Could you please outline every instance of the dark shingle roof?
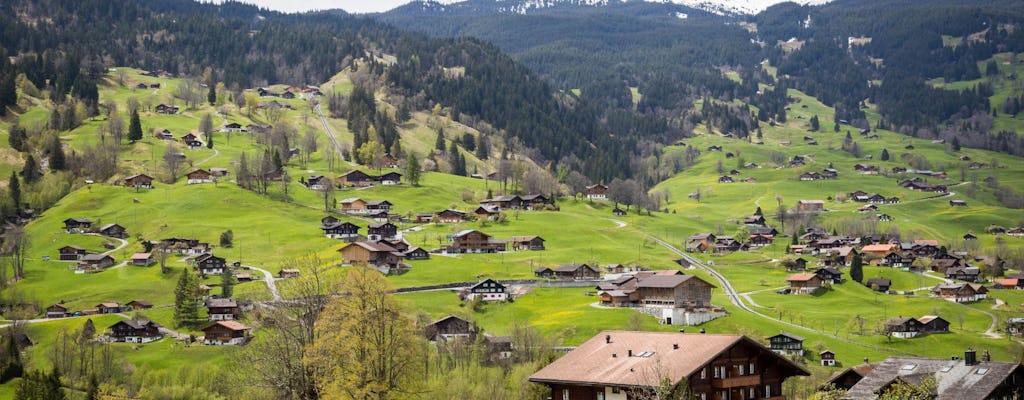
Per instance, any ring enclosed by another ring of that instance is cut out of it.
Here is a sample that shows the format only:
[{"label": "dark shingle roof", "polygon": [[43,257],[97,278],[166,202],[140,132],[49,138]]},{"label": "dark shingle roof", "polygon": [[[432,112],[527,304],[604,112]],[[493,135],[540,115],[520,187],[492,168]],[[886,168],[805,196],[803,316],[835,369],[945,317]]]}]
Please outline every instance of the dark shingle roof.
[{"label": "dark shingle roof", "polygon": [[1014,373],[1024,374],[1021,364],[1000,362],[980,362],[975,365],[966,365],[963,360],[893,357],[882,362],[847,392],[842,399],[878,399],[877,391],[898,378],[911,383],[932,376],[938,383],[936,400],[973,399],[985,399],[1003,382]]}]

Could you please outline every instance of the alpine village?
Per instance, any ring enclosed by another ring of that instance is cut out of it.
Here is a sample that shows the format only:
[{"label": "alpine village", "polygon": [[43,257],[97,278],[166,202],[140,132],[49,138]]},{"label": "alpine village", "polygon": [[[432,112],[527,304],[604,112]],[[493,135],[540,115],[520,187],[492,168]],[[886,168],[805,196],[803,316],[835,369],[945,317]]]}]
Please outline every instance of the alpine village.
[{"label": "alpine village", "polygon": [[448,399],[483,400],[1024,399],[1024,4],[1019,0],[820,0],[803,2],[708,0],[416,0],[403,5],[385,1],[7,0],[0,2],[0,167],[0,399],[65,400],[363,400]]}]

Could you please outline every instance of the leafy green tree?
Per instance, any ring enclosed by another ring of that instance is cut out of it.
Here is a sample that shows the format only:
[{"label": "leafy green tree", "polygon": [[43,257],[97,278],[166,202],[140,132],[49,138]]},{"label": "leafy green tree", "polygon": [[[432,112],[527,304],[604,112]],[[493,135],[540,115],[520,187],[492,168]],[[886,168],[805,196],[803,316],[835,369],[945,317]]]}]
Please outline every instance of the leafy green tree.
[{"label": "leafy green tree", "polygon": [[231,298],[233,294],[233,290],[235,282],[233,275],[229,268],[224,268],[224,269],[221,275],[221,293],[223,298]]},{"label": "leafy green tree", "polygon": [[39,165],[35,159],[33,155],[30,154],[27,159],[20,174],[21,176],[27,184],[35,183],[37,181],[41,178],[43,174]]},{"label": "leafy green tree", "polygon": [[131,143],[135,143],[137,141],[142,139],[142,130],[140,118],[137,110],[133,110],[130,116],[129,128],[128,133],[128,138]]},{"label": "leafy green tree", "polygon": [[863,262],[862,258],[860,254],[856,254],[853,259],[851,263],[850,275],[852,280],[859,282],[863,282]]},{"label": "leafy green tree", "polygon": [[411,185],[415,186],[419,186],[422,172],[422,168],[418,159],[414,153],[410,152],[407,159],[406,168],[406,179]]}]

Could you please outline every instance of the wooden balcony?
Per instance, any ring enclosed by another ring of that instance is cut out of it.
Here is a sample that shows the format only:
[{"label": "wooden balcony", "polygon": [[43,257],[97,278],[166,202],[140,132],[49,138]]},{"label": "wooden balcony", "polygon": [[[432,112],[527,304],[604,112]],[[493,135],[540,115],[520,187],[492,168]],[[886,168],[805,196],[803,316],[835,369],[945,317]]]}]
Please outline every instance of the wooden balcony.
[{"label": "wooden balcony", "polygon": [[761,379],[760,375],[747,375],[743,376],[739,376],[720,379],[713,379],[711,382],[711,386],[716,389],[728,389],[738,387],[744,387],[760,385],[761,383]]}]

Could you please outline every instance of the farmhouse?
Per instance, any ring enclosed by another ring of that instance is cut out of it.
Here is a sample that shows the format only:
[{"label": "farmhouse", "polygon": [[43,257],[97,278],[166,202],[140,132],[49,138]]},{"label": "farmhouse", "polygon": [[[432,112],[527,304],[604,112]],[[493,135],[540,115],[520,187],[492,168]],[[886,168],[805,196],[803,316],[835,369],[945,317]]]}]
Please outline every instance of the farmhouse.
[{"label": "farmhouse", "polygon": [[244,132],[242,125],[236,122],[226,124],[220,128],[220,132],[224,133],[233,132]]},{"label": "farmhouse", "polygon": [[550,387],[550,399],[625,399],[627,393],[637,392],[641,395],[651,394],[665,383],[675,386],[686,381],[695,399],[728,398],[782,398],[782,384],[787,378],[799,375],[808,376],[810,373],[787,359],[773,353],[760,344],[742,335],[726,335],[612,331],[604,331],[532,375],[529,380]]},{"label": "farmhouse", "polygon": [[115,261],[112,256],[104,254],[87,254],[80,257],[79,269],[103,269],[114,265]]},{"label": "farmhouse", "polygon": [[98,314],[110,314],[121,313],[122,309],[119,303],[113,302],[104,302],[106,303],[101,303],[95,306],[95,308]]},{"label": "farmhouse", "polygon": [[842,272],[836,268],[832,267],[825,267],[814,270],[814,274],[818,276],[823,282],[828,282],[832,284],[838,284],[843,282]]},{"label": "farmhouse", "polygon": [[66,317],[70,315],[69,309],[61,304],[55,304],[46,308],[45,314],[45,318],[62,318]]},{"label": "farmhouse", "polygon": [[797,212],[820,212],[824,211],[824,201],[820,200],[799,200],[797,203]]},{"label": "farmhouse", "polygon": [[221,275],[226,267],[227,269],[226,261],[224,258],[215,256],[210,253],[204,253],[194,259],[194,267],[201,276],[216,275]]},{"label": "farmhouse", "polygon": [[77,261],[87,254],[89,254],[87,250],[81,247],[73,245],[67,245],[59,249],[59,260],[66,261]]},{"label": "farmhouse", "polygon": [[690,236],[686,248],[687,252],[698,252],[703,253],[713,246],[717,239],[715,235],[711,233],[701,233]]},{"label": "farmhouse", "polygon": [[347,172],[339,176],[336,180],[337,184],[342,186],[365,187],[372,186],[376,180],[376,178],[361,171],[361,170],[356,169]]},{"label": "farmhouse", "polygon": [[103,226],[99,229],[99,233],[105,236],[110,237],[124,239],[128,236],[125,228],[115,223],[107,224]]},{"label": "farmhouse", "polygon": [[147,175],[143,174],[137,174],[125,178],[123,182],[124,186],[128,187],[132,187],[138,189],[142,188],[147,189],[151,189],[152,187],[153,178]]},{"label": "farmhouse", "polygon": [[478,220],[487,221],[496,220],[502,211],[499,207],[490,205],[482,205],[473,211],[475,215]]},{"label": "farmhouse", "polygon": [[977,267],[967,267],[955,266],[947,268],[945,272],[948,279],[959,280],[969,282],[973,282],[977,281],[981,270]]},{"label": "farmhouse", "polygon": [[129,260],[129,264],[135,266],[141,266],[143,267],[151,265],[156,262],[156,261],[152,253],[136,253],[131,256]]},{"label": "farmhouse", "polygon": [[206,301],[205,306],[208,312],[208,319],[211,321],[222,321],[239,319],[241,315],[241,311],[236,301],[232,299],[224,298],[208,298]]},{"label": "farmhouse", "polygon": [[979,301],[987,298],[988,289],[980,284],[962,283],[956,283],[954,284],[940,284],[935,286],[932,290],[932,294],[942,299],[958,303],[963,303]]},{"label": "farmhouse", "polygon": [[874,277],[876,278],[871,278],[865,281],[865,285],[873,290],[884,293],[888,293],[889,289],[891,286],[891,280],[886,278]]},{"label": "farmhouse", "polygon": [[885,257],[891,253],[896,249],[896,246],[892,244],[873,244],[861,247],[861,253],[866,256],[872,256],[880,259]]},{"label": "farmhouse", "polygon": [[585,186],[584,194],[587,199],[594,200],[606,200],[607,198],[608,186],[601,184],[597,184],[593,185]]},{"label": "farmhouse", "polygon": [[[765,227],[767,223],[763,215],[756,214],[751,216],[745,217],[743,220],[743,224],[746,225],[760,227]],[[751,232],[748,230],[751,234],[757,234],[752,232]]]},{"label": "farmhouse", "polygon": [[480,206],[489,206],[495,208],[499,211],[507,209],[519,209],[523,208],[523,199],[517,195],[502,195],[480,201]]},{"label": "farmhouse", "polygon": [[475,324],[465,319],[453,315],[449,315],[429,324],[424,327],[424,335],[428,340],[441,342],[456,339],[464,339],[472,341],[476,336],[478,330]]},{"label": "farmhouse", "polygon": [[378,179],[382,185],[396,185],[401,183],[402,174],[395,172],[387,172],[379,177]]},{"label": "farmhouse", "polygon": [[979,362],[975,350],[966,350],[962,359],[934,359],[910,357],[894,357],[886,359],[849,389],[843,399],[860,400],[875,399],[885,392],[895,382],[919,382],[928,377],[939,383],[932,394],[932,398],[944,400],[961,399],[997,399],[1012,398],[1018,394],[1024,378],[1024,366],[1015,362],[993,362],[984,352]]},{"label": "farmhouse", "polygon": [[226,321],[218,321],[202,329],[204,333],[204,337],[203,341],[205,345],[240,345],[247,342],[250,334],[251,328],[241,323],[231,320]]},{"label": "farmhouse", "polygon": [[993,289],[1024,289],[1024,279],[1014,278],[998,278],[994,280]]},{"label": "farmhouse", "polygon": [[941,317],[928,315],[917,320],[922,324],[922,333],[949,333],[950,322]]},{"label": "farmhouse", "polygon": [[150,302],[142,300],[133,300],[125,304],[124,308],[130,310],[137,310],[150,309],[154,306]]},{"label": "farmhouse", "polygon": [[827,384],[831,384],[837,388],[846,391],[848,390],[876,367],[879,363],[867,363],[865,358],[865,363],[860,365],[849,368],[835,374],[827,381]]},{"label": "farmhouse", "polygon": [[600,276],[600,272],[594,267],[584,264],[571,263],[560,265],[552,270],[555,278],[563,280],[579,280],[598,279]]},{"label": "farmhouse", "polygon": [[160,241],[159,247],[166,250],[163,251],[173,251],[182,255],[198,255],[206,253],[211,249],[209,243],[201,242],[197,239],[179,238],[167,238]]},{"label": "farmhouse", "polygon": [[506,242],[494,239],[492,236],[477,230],[463,230],[449,237],[450,244],[443,250],[448,253],[493,253],[506,250]]},{"label": "farmhouse", "polygon": [[779,355],[789,357],[803,357],[805,351],[804,348],[803,343],[805,339],[799,336],[784,332],[768,338],[769,345],[769,349]]},{"label": "farmhouse", "polygon": [[148,343],[162,338],[162,334],[160,331],[161,326],[153,321],[147,320],[136,320],[132,319],[119,321],[109,327],[110,331],[109,337],[116,342],[139,343]]},{"label": "farmhouse", "polygon": [[164,104],[160,104],[155,107],[155,112],[159,114],[177,114],[179,111],[179,107]]},{"label": "farmhouse", "polygon": [[343,263],[349,265],[368,265],[380,268],[384,267],[391,268],[401,267],[403,255],[398,250],[391,246],[381,242],[367,242],[357,241],[346,245],[338,250],[341,254]]},{"label": "farmhouse", "polygon": [[436,213],[436,216],[439,222],[444,223],[457,223],[462,222],[468,220],[468,215],[464,212],[452,209],[447,209]]},{"label": "farmhouse", "polygon": [[922,332],[923,324],[918,320],[912,317],[900,317],[892,317],[884,323],[885,331],[888,335],[900,338],[912,338],[917,336]]},{"label": "farmhouse", "polygon": [[711,292],[715,286],[695,276],[689,275],[656,275],[642,278],[636,284],[636,290],[639,295],[639,303],[646,313],[659,317],[665,324],[686,325],[696,325],[724,315],[715,309],[711,303]]},{"label": "farmhouse", "polygon": [[1006,324],[1007,330],[1010,335],[1017,336],[1024,336],[1024,317],[1008,318]]},{"label": "farmhouse", "polygon": [[824,350],[819,353],[819,357],[821,366],[833,367],[837,365],[837,361],[835,358],[835,353],[829,350]]},{"label": "farmhouse", "polygon": [[208,171],[204,169],[198,169],[191,172],[186,175],[187,179],[187,184],[212,183],[212,174]]},{"label": "farmhouse", "polygon": [[511,250],[515,251],[522,250],[532,250],[534,251],[545,250],[544,239],[538,236],[513,236],[506,241],[510,244]]},{"label": "farmhouse", "polygon": [[509,296],[508,291],[506,286],[492,279],[486,279],[470,287],[463,293],[466,300],[473,300],[478,298],[484,301],[503,301],[507,300]]},{"label": "farmhouse", "polygon": [[368,227],[368,231],[367,238],[371,241],[392,240],[396,238],[398,234],[398,230],[397,226],[389,222],[381,224],[370,224]]},{"label": "farmhouse", "polygon": [[368,211],[366,207],[367,203],[365,200],[358,198],[348,198],[338,201],[341,207],[340,212],[344,213],[353,214],[364,214]]},{"label": "farmhouse", "polygon": [[393,204],[386,200],[371,200],[366,202],[366,209],[368,213],[382,212],[387,213],[391,211]]},{"label": "farmhouse", "polygon": [[821,289],[823,282],[821,278],[814,274],[800,273],[791,275],[787,280],[789,287],[790,293],[795,294],[802,294],[813,293]]},{"label": "farmhouse", "polygon": [[65,231],[69,233],[82,233],[88,231],[91,227],[92,221],[88,219],[84,218],[68,218],[63,221],[65,227]]}]

